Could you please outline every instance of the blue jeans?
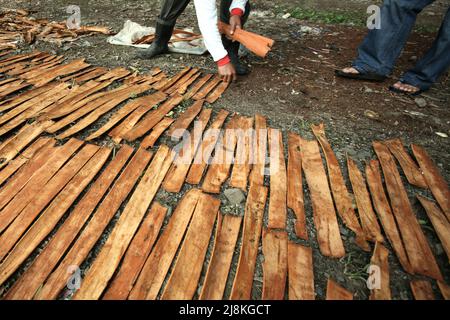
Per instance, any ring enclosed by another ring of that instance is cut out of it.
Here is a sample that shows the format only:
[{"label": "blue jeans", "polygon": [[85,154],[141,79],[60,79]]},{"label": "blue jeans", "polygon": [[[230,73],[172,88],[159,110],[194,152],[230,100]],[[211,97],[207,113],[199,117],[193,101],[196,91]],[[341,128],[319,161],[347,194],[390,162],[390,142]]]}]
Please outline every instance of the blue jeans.
[{"label": "blue jeans", "polygon": [[[417,15],[427,6],[435,0],[385,0],[381,10],[381,29],[371,29],[358,50],[358,57],[353,63],[353,67],[362,73],[372,72],[378,74],[386,76],[392,72],[395,63],[401,53],[416,20]],[[425,55],[419,60],[414,68],[408,71],[401,77],[400,81],[418,87],[423,90],[427,89],[450,67],[450,8],[449,8],[440,29],[437,37],[432,46]]]}]

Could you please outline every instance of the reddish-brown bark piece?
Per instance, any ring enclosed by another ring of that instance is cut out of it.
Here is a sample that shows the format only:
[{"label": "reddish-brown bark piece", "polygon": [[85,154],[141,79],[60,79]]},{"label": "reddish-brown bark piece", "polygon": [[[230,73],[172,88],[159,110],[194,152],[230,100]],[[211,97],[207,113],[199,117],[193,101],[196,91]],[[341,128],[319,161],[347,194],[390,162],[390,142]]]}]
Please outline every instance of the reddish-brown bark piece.
[{"label": "reddish-brown bark piece", "polygon": [[177,94],[184,95],[191,84],[201,76],[201,74],[202,73],[198,72],[181,85],[180,85],[178,89],[171,94],[172,95]]},{"label": "reddish-brown bark piece", "polygon": [[288,246],[288,277],[289,287],[288,296],[290,300],[315,300],[313,261],[312,249],[289,241]]},{"label": "reddish-brown bark piece", "polygon": [[146,261],[136,282],[128,298],[134,300],[143,299],[147,299],[151,300],[156,299],[159,292],[182,240],[202,193],[199,189],[190,189],[184,196],[177,206],[168,224],[160,236],[151,253]]},{"label": "reddish-brown bark piece", "polygon": [[232,260],[242,221],[242,217],[238,216],[226,215],[219,214],[213,251],[206,275],[206,276],[199,299],[202,300],[222,300]]},{"label": "reddish-brown bark piece", "polygon": [[286,200],[287,202],[287,184],[286,167],[284,153],[284,149],[281,130],[269,128],[268,134],[270,161],[270,191],[268,225],[269,228],[276,228],[283,229],[286,227],[287,207]]},{"label": "reddish-brown bark piece", "polygon": [[372,206],[370,196],[366,184],[365,180],[361,172],[358,168],[354,160],[347,156],[347,160],[349,176],[352,186],[353,191],[357,205],[362,227],[366,236],[366,239],[373,242],[384,242],[380,227],[378,223],[377,218]]},{"label": "reddish-brown bark piece", "polygon": [[57,232],[44,249],[20,278],[14,284],[8,293],[8,299],[32,299],[36,292],[58,263],[77,235],[103,196],[107,191],[132,153],[134,149],[125,145],[121,149],[80,201],[69,216],[60,227]]},{"label": "reddish-brown bark piece", "polygon": [[450,286],[445,283],[441,281],[437,281],[438,286],[441,292],[441,293],[445,300],[450,300]]},{"label": "reddish-brown bark piece", "polygon": [[226,35],[235,41],[238,41],[251,51],[262,58],[266,57],[266,56],[271,49],[274,43],[274,40],[242,29],[237,30],[231,33],[231,26],[227,24],[220,21],[218,24],[220,32]]},{"label": "reddish-brown bark piece", "polygon": [[249,300],[251,296],[255,268],[262,228],[265,205],[267,197],[268,189],[260,185],[254,184],[250,186],[245,207],[244,224],[242,234],[242,241],[239,259],[230,297],[231,300]]},{"label": "reddish-brown bark piece", "polygon": [[154,94],[136,99],[131,101],[124,106],[119,110],[99,129],[86,138],[87,141],[91,140],[100,136],[105,133],[113,127],[124,118],[138,108],[144,105],[149,106],[153,106],[162,101],[166,98],[165,94],[160,92],[154,93]]},{"label": "reddish-brown bark piece", "polygon": [[[40,215],[23,236],[16,244],[13,249],[0,266],[0,283],[5,279],[12,275],[17,269],[26,259],[46,236],[51,232],[63,215],[102,167],[106,161],[111,151],[110,149],[105,148],[98,151],[78,172]],[[13,238],[19,239],[20,231],[25,230],[27,219],[22,219],[20,227],[15,229],[13,234],[18,236],[11,236],[9,229],[5,231],[5,234],[10,234],[10,239]],[[23,211],[30,215],[30,221],[32,216],[36,216],[37,212],[33,212],[25,208]],[[76,156],[80,155],[83,151],[82,149]],[[17,219],[21,219],[20,215]]]},{"label": "reddish-brown bark piece", "polygon": [[48,84],[50,85],[39,88],[33,88],[15,96],[9,99],[1,101],[0,104],[0,112],[4,112],[17,106],[33,98],[46,93],[52,88],[56,86],[56,84]]},{"label": "reddish-brown bark piece", "polygon": [[167,113],[168,113],[181,102],[183,98],[179,95],[174,95],[170,99],[166,101],[157,109],[155,111],[148,115],[138,123],[129,131],[125,134],[124,134],[123,138],[129,141],[132,141],[142,136],[155,126],[158,122],[162,120]]},{"label": "reddish-brown bark piece", "polygon": [[383,186],[379,163],[377,160],[370,160],[366,166],[366,176],[375,210],[377,213],[386,235],[404,270],[412,274],[413,270],[410,264],[396,220],[393,214]]},{"label": "reddish-brown bark piece", "polygon": [[321,253],[326,256],[337,258],[342,257],[346,254],[341,237],[333,202],[327,178],[320,154],[320,150],[317,141],[312,140],[310,141],[300,138],[301,146],[302,167],[311,194],[314,222],[317,233],[317,237]]},{"label": "reddish-brown bark piece", "polygon": [[[14,190],[15,195],[14,198],[8,196],[7,199],[13,199],[8,203],[5,201],[6,206],[0,211],[0,232],[4,231],[6,228],[29,203],[36,197],[46,184],[71,156],[71,155],[84,143],[78,140],[71,140],[62,147],[57,149],[57,151],[53,152],[44,165],[38,168],[34,173],[27,181],[23,188],[16,194]],[[2,246],[0,250],[7,248]]]},{"label": "reddish-brown bark piece", "polygon": [[207,74],[204,76],[195,83],[189,90],[185,95],[184,93],[184,99],[187,100],[191,98],[199,92],[199,91],[213,76],[213,74]]},{"label": "reddish-brown bark piece", "polygon": [[32,84],[36,87],[42,86],[50,82],[60,76],[62,76],[76,72],[86,68],[90,66],[90,65],[84,62],[84,59],[77,59],[67,64],[56,66],[47,70],[45,74],[41,74],[27,80],[28,82]]},{"label": "reddish-brown bark piece", "polygon": [[405,149],[403,143],[401,139],[391,139],[384,142],[392,153],[399,163],[409,183],[418,187],[424,188],[428,188],[427,184],[421,170],[420,169]]},{"label": "reddish-brown bark piece", "polygon": [[182,86],[192,78],[198,73],[198,69],[195,68],[191,69],[190,68],[189,72],[185,73],[176,83],[169,88],[163,91],[166,93],[170,95],[175,92],[177,92],[180,87]]},{"label": "reddish-brown bark piece", "polygon": [[435,298],[431,284],[428,280],[412,280],[410,283],[411,289],[413,293],[415,300],[435,300]]},{"label": "reddish-brown bark piece", "polygon": [[225,82],[223,81],[206,97],[206,101],[211,104],[212,104],[218,100],[229,86],[231,82]]},{"label": "reddish-brown bark piece", "polygon": [[185,182],[192,184],[199,184],[207,165],[207,161],[209,161],[212,153],[214,149],[219,138],[219,133],[222,126],[229,113],[225,110],[221,109],[211,125],[208,130],[204,134],[202,142],[197,151],[194,159]]},{"label": "reddish-brown bark piece", "polygon": [[287,232],[278,230],[265,229],[263,232],[262,241],[262,248],[264,256],[263,271],[263,283],[262,300],[282,300],[284,299],[287,276],[288,250],[288,239]]},{"label": "reddish-brown bark piece", "polygon": [[249,181],[250,179],[250,184],[264,185],[265,165],[267,150],[267,129],[266,118],[259,114],[255,114],[255,131],[253,145],[253,149],[252,153],[254,157],[254,164],[251,171]]},{"label": "reddish-brown bark piece", "polygon": [[231,119],[227,125],[223,136],[216,147],[216,152],[205,176],[202,186],[203,191],[210,193],[220,193],[221,186],[226,180],[229,174],[230,168],[233,161],[237,140],[235,132],[235,129],[239,127],[240,118],[235,116]]},{"label": "reddish-brown bark piece", "polygon": [[170,88],[172,86],[179,80],[187,73],[188,73],[191,68],[189,67],[185,67],[185,68],[172,78],[171,78],[162,86],[155,86],[153,87],[157,90],[163,91],[163,92]]},{"label": "reddish-brown bark piece", "polygon": [[295,232],[297,236],[305,240],[308,240],[308,234],[306,228],[306,220],[304,206],[303,191],[300,144],[300,137],[296,134],[292,132],[288,132],[288,155],[287,178],[287,206],[292,209],[296,217],[295,228]]},{"label": "reddish-brown bark piece", "polygon": [[164,132],[174,121],[174,119],[168,117],[164,117],[158,124],[154,126],[150,134],[145,137],[142,141],[140,146],[143,148],[153,148],[154,145],[159,138]]},{"label": "reddish-brown bark piece", "polygon": [[8,165],[0,171],[0,186],[4,182],[10,177],[20,168],[26,163],[36,154],[43,148],[51,143],[53,145],[55,141],[50,138],[39,138],[20,154],[18,154],[16,158],[8,163]]},{"label": "reddish-brown bark piece", "polygon": [[337,159],[325,134],[325,127],[323,123],[320,124],[311,126],[311,128],[319,143],[325,156],[331,189],[336,208],[339,215],[346,226],[355,233],[355,243],[361,248],[366,251],[370,251],[370,247],[365,238],[364,232],[353,207],[353,203],[346,185]]},{"label": "reddish-brown bark piece", "polygon": [[156,153],[131,197],[105,244],[83,280],[80,288],[75,294],[73,299],[78,300],[90,300],[99,298],[113,275],[115,270],[119,264],[131,240],[139,226],[145,214],[173,160],[173,154],[169,147],[162,145]]},{"label": "reddish-brown bark piece", "polygon": [[189,227],[170,276],[161,297],[162,300],[184,300],[193,299],[195,293],[197,288],[210,238],[219,209],[220,205],[220,200],[204,193],[199,199],[192,217]]},{"label": "reddish-brown bark piece", "polygon": [[353,300],[353,294],[329,278],[327,284],[326,300]]},{"label": "reddish-brown bark piece", "polygon": [[419,224],[411,206],[407,193],[403,184],[393,157],[385,145],[375,141],[373,147],[380,161],[384,175],[384,177],[393,212],[397,222],[410,263],[414,272],[428,276],[438,280],[443,280],[442,275],[426,238]]},{"label": "reddish-brown bark piece", "polygon": [[425,149],[417,145],[412,144],[411,146],[415,157],[419,164],[421,170],[423,171],[425,179],[433,195],[437,201],[449,221],[450,219],[450,191],[449,187],[447,183],[440,173],[439,170],[431,158],[425,150]]},{"label": "reddish-brown bark piece", "polygon": [[253,118],[249,117],[242,117],[240,123],[240,124],[236,131],[237,138],[237,142],[236,153],[232,171],[230,179],[230,186],[246,191],[247,187],[248,176],[250,172],[252,164],[252,160],[253,156],[252,154],[253,130]]},{"label": "reddish-brown bark piece", "polygon": [[193,103],[189,108],[184,111],[174,123],[171,127],[166,134],[174,139],[181,139],[190,125],[194,119],[200,112],[204,103],[204,100],[200,100]]},{"label": "reddish-brown bark piece", "polygon": [[450,262],[450,223],[444,214],[436,204],[432,201],[424,197],[417,195],[418,199],[424,208],[440,240]]},{"label": "reddish-brown bark piece", "polygon": [[192,99],[197,100],[201,100],[205,99],[208,94],[222,81],[220,77],[216,75],[216,76],[213,77],[211,81],[210,81],[195,94],[192,98]]},{"label": "reddish-brown bark piece", "polygon": [[[80,234],[56,269],[51,273],[40,290],[36,292],[34,299],[41,299],[45,300],[52,299],[56,299],[61,290],[64,288],[70,276],[68,272],[71,265],[80,265],[85,259],[107,226],[122,203],[127,197],[150,160],[152,154],[142,149],[139,149],[117,180],[112,188],[96,210],[89,222]],[[77,226],[80,230],[82,225]]]},{"label": "reddish-brown bark piece", "polygon": [[389,261],[388,263],[389,250],[384,247],[381,243],[377,242],[371,259],[371,267],[370,271],[375,273],[369,275],[369,277],[373,277],[375,283],[372,283],[373,287],[371,290],[370,300],[391,300],[390,280],[389,269]]},{"label": "reddish-brown bark piece", "polygon": [[211,115],[212,109],[204,109],[199,116],[198,123],[191,132],[189,137],[183,145],[182,149],[177,152],[177,156],[174,161],[163,183],[164,189],[170,192],[180,192],[192,161],[200,143],[201,143],[202,136]]},{"label": "reddish-brown bark piece", "polygon": [[102,299],[105,300],[126,300],[143,266],[155,243],[168,209],[157,202],[155,202],[152,206],[150,211],[142,223],[132,241],[122,261],[120,269],[111,282]]}]

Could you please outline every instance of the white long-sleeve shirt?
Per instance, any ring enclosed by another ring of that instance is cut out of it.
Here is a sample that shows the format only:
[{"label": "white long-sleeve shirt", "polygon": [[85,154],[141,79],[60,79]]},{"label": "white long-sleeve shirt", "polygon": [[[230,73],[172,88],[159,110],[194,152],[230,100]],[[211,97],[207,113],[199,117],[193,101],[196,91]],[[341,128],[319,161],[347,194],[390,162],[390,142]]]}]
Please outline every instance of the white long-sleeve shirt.
[{"label": "white long-sleeve shirt", "polygon": [[[217,16],[216,0],[194,0],[194,3],[199,27],[202,34],[205,45],[213,58],[214,61],[218,61],[226,56],[227,52],[223,46],[217,24],[218,19]],[[245,12],[245,7],[248,1],[249,0],[233,0],[229,11],[238,8]]]}]

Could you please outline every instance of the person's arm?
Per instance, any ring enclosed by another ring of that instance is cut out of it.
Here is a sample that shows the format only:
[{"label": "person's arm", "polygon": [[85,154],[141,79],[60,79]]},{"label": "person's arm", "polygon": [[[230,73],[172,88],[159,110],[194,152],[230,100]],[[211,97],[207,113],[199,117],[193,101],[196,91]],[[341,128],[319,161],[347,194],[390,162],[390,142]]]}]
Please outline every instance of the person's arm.
[{"label": "person's arm", "polygon": [[219,75],[226,81],[234,80],[236,77],[236,73],[234,68],[222,43],[221,36],[217,24],[218,21],[216,4],[215,0],[194,0],[194,3],[200,30],[203,36],[204,43],[214,60],[218,65]]},{"label": "person's arm", "polygon": [[248,0],[233,0],[231,5],[230,7],[230,11],[231,15],[236,15],[240,16],[244,15],[245,11],[246,3],[247,5]]}]

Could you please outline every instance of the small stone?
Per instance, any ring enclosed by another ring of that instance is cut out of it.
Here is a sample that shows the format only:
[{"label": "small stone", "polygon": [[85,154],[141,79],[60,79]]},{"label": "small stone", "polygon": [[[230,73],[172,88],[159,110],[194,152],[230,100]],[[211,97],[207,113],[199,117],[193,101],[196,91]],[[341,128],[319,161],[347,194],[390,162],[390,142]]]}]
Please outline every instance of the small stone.
[{"label": "small stone", "polygon": [[283,15],[282,17],[283,19],[287,19],[292,15],[290,13],[287,13]]},{"label": "small stone", "polygon": [[423,98],[419,97],[414,99],[415,102],[418,107],[423,108],[427,106],[427,101]]},{"label": "small stone", "polygon": [[244,200],[245,202],[245,196],[242,190],[235,188],[225,189],[224,193],[229,202],[234,205],[239,204],[241,204]]},{"label": "small stone", "polygon": [[365,87],[364,93],[373,93],[373,90],[370,88],[366,86]]},{"label": "small stone", "polygon": [[441,244],[435,244],[435,248],[437,256],[438,255],[442,255],[444,252],[443,248]]}]

